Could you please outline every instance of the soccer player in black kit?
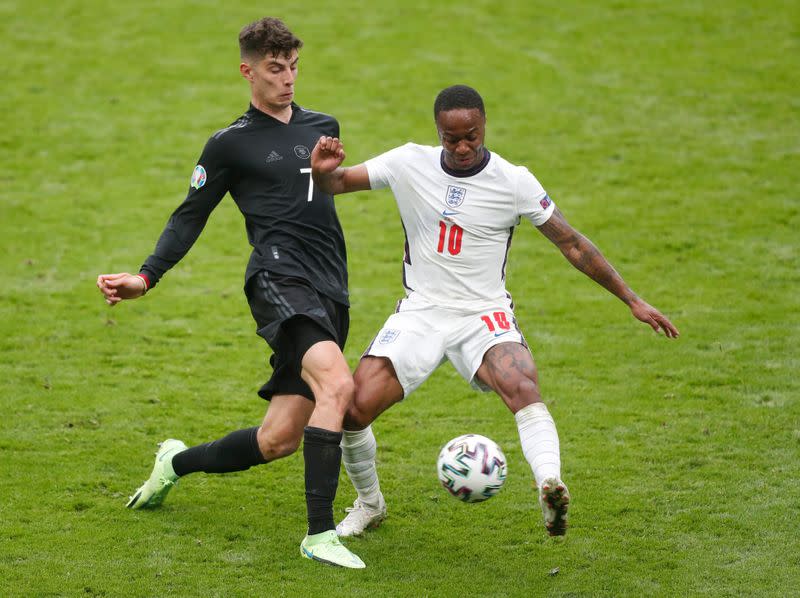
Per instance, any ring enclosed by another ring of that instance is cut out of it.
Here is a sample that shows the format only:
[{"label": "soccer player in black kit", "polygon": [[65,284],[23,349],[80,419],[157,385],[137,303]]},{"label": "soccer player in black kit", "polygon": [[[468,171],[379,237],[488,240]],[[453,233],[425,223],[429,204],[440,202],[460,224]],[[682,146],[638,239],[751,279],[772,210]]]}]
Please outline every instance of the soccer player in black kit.
[{"label": "soccer player in black kit", "polygon": [[241,56],[240,72],[251,86],[251,105],[245,114],[209,139],[192,174],[188,196],[171,216],[154,249],[136,275],[125,273],[99,275],[97,284],[109,305],[143,296],[189,251],[216,206],[228,192],[244,216],[252,252],[245,274],[245,291],[259,334],[272,346],[273,375],[258,393],[270,402],[262,426],[235,431],[216,441],[189,448],[179,440],[169,439],[161,443],[151,477],[131,497],[128,508],[157,508],[178,478],[193,472],[218,473],[243,470],[292,454],[303,439],[308,532],[301,545],[301,554],[307,558],[348,568],[364,568],[364,562],[340,543],[335,531],[333,508],[341,461],[342,420],[354,393],[353,377],[342,353],[349,327],[345,242],[331,195],[314,188],[311,176],[310,153],[320,136],[339,137],[339,125],[333,117],[304,109],[293,102],[301,42],[280,20],[268,17],[244,27],[239,36]]}]

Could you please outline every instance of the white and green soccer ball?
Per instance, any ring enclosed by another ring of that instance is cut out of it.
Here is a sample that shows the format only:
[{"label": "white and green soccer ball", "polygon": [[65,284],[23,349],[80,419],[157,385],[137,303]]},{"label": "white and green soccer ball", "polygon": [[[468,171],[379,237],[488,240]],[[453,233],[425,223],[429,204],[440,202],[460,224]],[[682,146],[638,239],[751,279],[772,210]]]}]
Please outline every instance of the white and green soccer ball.
[{"label": "white and green soccer ball", "polygon": [[507,476],[507,464],[505,456],[499,446],[489,438],[475,434],[466,434],[453,439],[446,444],[440,451],[437,462],[437,471],[439,479],[445,489],[453,496],[464,502],[471,503],[485,501],[499,492]]}]

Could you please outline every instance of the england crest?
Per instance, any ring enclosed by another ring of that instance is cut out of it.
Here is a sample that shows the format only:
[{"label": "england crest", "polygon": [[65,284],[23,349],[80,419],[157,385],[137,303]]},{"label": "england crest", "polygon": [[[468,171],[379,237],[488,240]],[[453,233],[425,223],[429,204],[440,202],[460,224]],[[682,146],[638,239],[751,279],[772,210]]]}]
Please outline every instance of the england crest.
[{"label": "england crest", "polygon": [[400,330],[392,329],[385,329],[381,331],[378,337],[379,344],[389,344],[395,341],[400,334]]},{"label": "england crest", "polygon": [[446,199],[446,203],[449,207],[454,208],[459,207],[464,201],[467,189],[459,187],[450,185],[447,189]]}]

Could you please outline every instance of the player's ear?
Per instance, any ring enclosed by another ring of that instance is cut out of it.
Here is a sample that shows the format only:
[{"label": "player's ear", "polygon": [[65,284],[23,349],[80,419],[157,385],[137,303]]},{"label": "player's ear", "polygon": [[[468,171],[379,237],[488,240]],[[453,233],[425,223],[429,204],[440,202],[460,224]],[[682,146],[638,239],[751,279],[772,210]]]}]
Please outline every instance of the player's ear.
[{"label": "player's ear", "polygon": [[246,62],[242,62],[240,65],[240,72],[243,77],[252,83],[253,79],[252,67]]}]

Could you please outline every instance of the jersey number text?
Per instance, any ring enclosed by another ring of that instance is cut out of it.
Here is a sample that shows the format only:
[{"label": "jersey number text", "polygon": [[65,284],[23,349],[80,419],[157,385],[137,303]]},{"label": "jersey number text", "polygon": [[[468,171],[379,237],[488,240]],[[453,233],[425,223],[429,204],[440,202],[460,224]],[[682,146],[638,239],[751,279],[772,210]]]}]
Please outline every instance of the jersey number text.
[{"label": "jersey number text", "polygon": [[300,171],[301,174],[309,174],[309,184],[307,201],[311,203],[313,196],[313,177],[311,176],[312,168],[301,168]]},{"label": "jersey number text", "polygon": [[463,229],[456,224],[452,224],[449,230],[449,236],[448,233],[448,227],[445,221],[439,221],[439,235],[437,251],[443,254],[446,244],[448,252],[452,255],[457,255],[460,253],[461,249],[463,233]]},{"label": "jersey number text", "polygon": [[[497,325],[501,330],[510,330],[510,323],[508,322],[506,314],[502,311],[498,311],[493,313],[492,315]],[[491,318],[487,315],[482,315],[481,319],[487,326],[490,332],[495,332],[495,326]]]}]

